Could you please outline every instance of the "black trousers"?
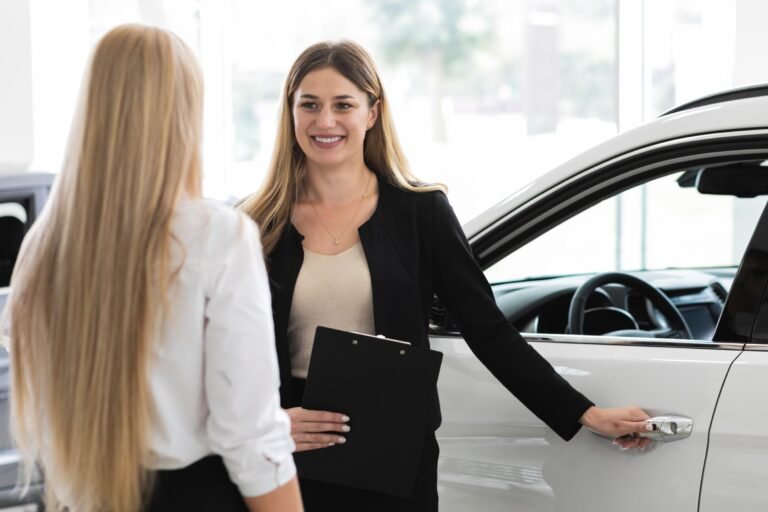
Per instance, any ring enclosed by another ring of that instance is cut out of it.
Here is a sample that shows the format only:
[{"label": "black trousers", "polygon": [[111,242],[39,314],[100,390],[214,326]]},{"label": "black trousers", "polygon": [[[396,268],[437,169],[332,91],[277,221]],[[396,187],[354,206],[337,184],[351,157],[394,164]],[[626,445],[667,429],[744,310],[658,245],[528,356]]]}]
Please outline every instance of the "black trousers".
[{"label": "black trousers", "polygon": [[[405,498],[349,487],[300,478],[301,493],[306,512],[438,512],[437,475],[437,465],[439,454],[439,447],[434,434],[431,430],[426,434],[413,494],[410,498]],[[300,404],[306,380],[293,379],[291,385],[291,403]]]},{"label": "black trousers", "polygon": [[145,512],[249,512],[240,491],[230,479],[221,457],[212,455],[200,460],[184,468],[176,470],[166,470],[156,472],[153,490]]}]

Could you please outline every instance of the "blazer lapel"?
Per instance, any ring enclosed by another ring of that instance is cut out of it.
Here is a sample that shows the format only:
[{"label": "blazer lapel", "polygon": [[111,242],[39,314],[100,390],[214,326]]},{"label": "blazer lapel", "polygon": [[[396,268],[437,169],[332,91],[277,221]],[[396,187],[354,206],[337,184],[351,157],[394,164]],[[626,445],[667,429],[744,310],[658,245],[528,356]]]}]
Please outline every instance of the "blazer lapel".
[{"label": "blazer lapel", "polygon": [[410,319],[417,315],[419,304],[417,280],[414,275],[417,254],[416,250],[406,249],[407,244],[408,218],[405,211],[396,204],[396,191],[380,177],[379,182],[379,202],[373,216],[359,228],[359,233],[370,271],[373,294],[374,321],[376,333],[392,338],[415,342],[409,339],[414,331]]}]

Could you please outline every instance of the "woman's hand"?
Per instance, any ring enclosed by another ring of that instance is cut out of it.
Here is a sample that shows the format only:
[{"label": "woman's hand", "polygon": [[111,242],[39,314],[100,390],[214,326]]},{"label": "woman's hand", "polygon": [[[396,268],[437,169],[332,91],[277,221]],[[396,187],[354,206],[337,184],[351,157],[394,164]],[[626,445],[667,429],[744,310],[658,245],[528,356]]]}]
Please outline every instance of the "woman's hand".
[{"label": "woman's hand", "polygon": [[296,445],[297,452],[328,447],[346,442],[346,438],[340,435],[333,434],[333,432],[345,433],[350,431],[350,427],[346,424],[349,420],[348,416],[338,413],[326,411],[309,410],[298,407],[285,409],[291,420],[291,434]]},{"label": "woman's hand", "polygon": [[636,407],[614,408],[601,408],[593,405],[580,417],[580,422],[588,428],[600,434],[614,438],[614,443],[625,449],[632,448],[643,448],[651,443],[651,439],[638,437],[634,434],[651,430],[651,426],[644,421],[650,418],[642,409]]}]

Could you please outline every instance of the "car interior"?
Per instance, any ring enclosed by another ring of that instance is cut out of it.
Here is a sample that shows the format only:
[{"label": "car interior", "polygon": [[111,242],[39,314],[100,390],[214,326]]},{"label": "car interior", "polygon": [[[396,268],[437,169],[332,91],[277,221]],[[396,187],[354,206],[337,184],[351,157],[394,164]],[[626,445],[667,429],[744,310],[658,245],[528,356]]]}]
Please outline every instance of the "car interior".
[{"label": "car interior", "polygon": [[[535,334],[578,334],[621,337],[711,341],[731,285],[752,232],[764,209],[768,192],[768,163],[761,160],[723,163],[699,168],[688,168],[637,186],[599,203],[554,227],[485,270],[499,306],[518,331]],[[655,197],[651,207],[646,199],[652,193]]]},{"label": "car interior", "polygon": [[16,261],[26,229],[26,216],[23,208],[17,203],[0,203],[0,287],[4,287],[10,285],[10,277]]}]

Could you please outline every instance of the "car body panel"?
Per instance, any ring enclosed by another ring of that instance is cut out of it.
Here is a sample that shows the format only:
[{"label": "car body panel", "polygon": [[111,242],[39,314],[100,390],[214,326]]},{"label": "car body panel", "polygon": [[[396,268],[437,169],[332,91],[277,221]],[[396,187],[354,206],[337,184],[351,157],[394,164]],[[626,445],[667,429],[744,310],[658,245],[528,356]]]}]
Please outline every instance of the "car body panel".
[{"label": "car body panel", "polygon": [[709,452],[702,485],[700,512],[719,512],[724,510],[745,511],[768,510],[768,491],[765,486],[768,481],[768,436],[765,429],[768,424],[768,404],[763,398],[764,390],[768,389],[768,346],[748,346],[732,366],[722,392],[711,430]]},{"label": "car body panel", "polygon": [[532,346],[551,362],[559,373],[592,400],[607,407],[635,404],[656,415],[674,413],[694,419],[693,433],[688,439],[667,443],[656,443],[648,450],[623,452],[609,440],[582,429],[572,441],[565,443],[531,413],[493,378],[460,337],[433,337],[431,346],[445,355],[439,383],[444,422],[437,433],[441,448],[439,479],[442,512],[458,512],[472,509],[487,511],[531,511],[575,510],[645,512],[649,509],[695,511],[706,452],[708,429],[727,370],[740,351],[741,345],[691,344],[657,341],[655,346],[642,346],[643,340],[602,340],[592,345],[587,336],[557,336],[546,342],[536,341],[540,336],[530,337]]},{"label": "car body panel", "polygon": [[768,128],[746,131],[730,131],[679,138],[630,151],[586,169],[569,169],[569,177],[559,177],[560,181],[552,181],[553,173],[546,175],[531,188],[511,196],[506,203],[501,203],[465,226],[466,232],[480,266],[486,268],[508,253],[539,235],[542,228],[549,229],[598,202],[646,181],[696,166],[745,160],[768,160]]},{"label": "car body panel", "polygon": [[768,510],[768,491],[765,486],[768,478],[768,405],[764,397],[768,382],[768,291],[768,207],[766,207],[752,236],[736,276],[718,326],[718,335],[747,340],[744,351],[731,367],[722,391],[711,429],[708,455],[702,483],[700,512],[717,512],[723,510],[754,511]]},{"label": "car body panel", "polygon": [[721,104],[708,105],[661,117],[636,128],[622,133],[570,159],[528,184],[467,223],[465,229],[466,236],[471,240],[495,222],[521,206],[587,171],[616,158],[622,158],[634,151],[647,151],[650,146],[662,145],[681,138],[710,137],[716,134],[759,131],[768,128],[768,97],[758,97],[732,101]]},{"label": "car body panel", "polygon": [[[444,421],[438,433],[441,449],[439,468],[440,510],[526,511],[581,510],[600,511],[698,510],[701,493],[705,469],[710,470],[707,453],[710,428],[723,409],[720,394],[749,337],[731,336],[722,328],[717,341],[682,342],[669,340],[538,334],[523,335],[567,380],[602,407],[638,405],[653,415],[678,414],[694,420],[691,437],[670,443],[654,443],[648,450],[623,452],[607,440],[582,429],[570,443],[561,440],[496,381],[471,352],[462,337],[433,332],[432,347],[445,353],[439,384]],[[706,164],[768,159],[768,97],[758,97],[703,106],[673,113],[614,138],[574,158],[530,184],[464,226],[480,266],[485,269],[519,247],[591,205],[654,178]],[[744,285],[744,273],[730,270],[735,290],[754,289]],[[745,311],[735,307],[743,296],[741,292],[727,296],[730,311]],[[708,490],[728,497],[738,487],[725,485]],[[526,287],[526,281],[498,285],[495,289]],[[565,278],[543,281],[543,286],[564,286]],[[746,510],[765,510],[765,505],[754,499]],[[756,229],[767,231],[765,211]],[[747,309],[758,311],[752,292]],[[735,427],[722,423],[725,438]],[[725,499],[714,504],[710,510],[722,510]],[[734,319],[726,313],[720,321],[730,322]],[[745,414],[742,409],[729,414]],[[724,447],[723,458],[731,449]]]}]

